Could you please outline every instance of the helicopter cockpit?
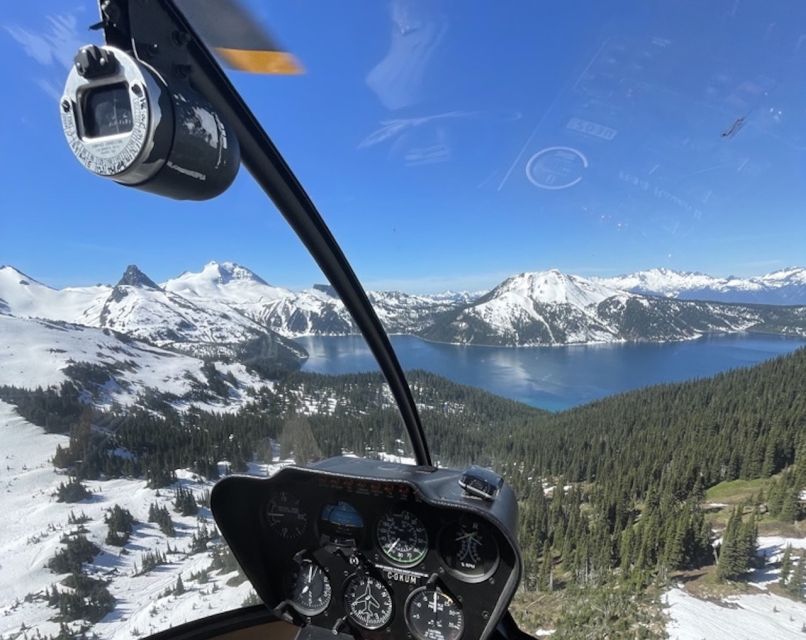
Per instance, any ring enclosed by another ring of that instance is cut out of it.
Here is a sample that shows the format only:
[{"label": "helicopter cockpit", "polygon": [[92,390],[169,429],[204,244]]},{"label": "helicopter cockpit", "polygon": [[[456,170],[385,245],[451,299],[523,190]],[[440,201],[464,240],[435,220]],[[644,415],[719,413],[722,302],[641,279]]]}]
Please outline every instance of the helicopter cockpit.
[{"label": "helicopter cockpit", "polygon": [[[433,466],[411,392],[386,335],[355,274],[310,199],[196,31],[202,24],[208,41],[227,50],[235,68],[249,68],[260,56],[238,56],[225,42],[237,27],[254,39],[253,48],[278,55],[270,40],[257,34],[234,2],[196,3],[193,22],[170,0],[146,3],[123,0],[101,0],[100,7],[106,46],[84,46],[77,54],[60,104],[63,129],[72,152],[87,170],[127,186],[178,199],[207,200],[228,189],[242,163],[277,205],[339,294],[378,361],[399,408],[414,449],[416,465],[339,455],[307,466],[288,465],[269,478],[230,475],[216,483],[209,502],[216,524],[265,607],[243,609],[190,623],[152,636],[163,638],[241,637],[300,637],[413,638],[417,640],[475,640],[519,634],[506,611],[521,578],[521,558],[517,540],[518,503],[511,488],[495,472],[476,466],[460,471]],[[211,15],[229,18],[218,26]]]},{"label": "helicopter cockpit", "polygon": [[267,480],[233,476],[217,484],[211,505],[223,533],[263,600],[299,626],[313,625],[329,633],[351,633],[359,637],[404,637],[453,639],[488,637],[512,597],[520,575],[520,562],[515,533],[516,504],[511,489],[502,483],[490,484],[486,494],[471,485],[485,482],[482,470],[470,469],[463,473],[348,457],[328,459],[309,468],[287,467]]}]

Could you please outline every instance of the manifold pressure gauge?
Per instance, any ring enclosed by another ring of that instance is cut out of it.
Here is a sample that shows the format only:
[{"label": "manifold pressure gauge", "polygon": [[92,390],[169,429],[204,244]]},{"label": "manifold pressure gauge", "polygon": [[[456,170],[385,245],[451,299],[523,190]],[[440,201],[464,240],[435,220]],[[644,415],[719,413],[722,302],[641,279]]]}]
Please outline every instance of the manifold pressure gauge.
[{"label": "manifold pressure gauge", "polygon": [[169,85],[156,70],[122,50],[107,46],[88,45],[80,49],[68,77],[60,106],[62,126],[69,146],[80,163],[92,173],[126,185],[178,199],[204,200],[217,196],[228,188],[236,176],[241,161],[237,137],[211,105],[187,85]]}]

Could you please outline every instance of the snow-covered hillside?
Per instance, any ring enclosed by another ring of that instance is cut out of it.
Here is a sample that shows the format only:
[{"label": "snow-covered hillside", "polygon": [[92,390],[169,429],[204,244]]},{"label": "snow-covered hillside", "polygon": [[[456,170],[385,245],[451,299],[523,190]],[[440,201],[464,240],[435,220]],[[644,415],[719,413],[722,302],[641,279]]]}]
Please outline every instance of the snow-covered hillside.
[{"label": "snow-covered hillside", "polygon": [[691,595],[682,586],[671,589],[665,594],[663,600],[669,620],[667,630],[670,640],[756,640],[760,639],[791,640],[802,640],[806,626],[806,602],[798,602],[770,592],[768,587],[780,579],[780,564],[784,550],[788,545],[795,549],[806,549],[806,539],[775,536],[759,536],[758,541],[758,554],[763,560],[763,565],[749,576],[748,584],[759,592],[730,596],[720,601],[704,600]]},{"label": "snow-covered hillside", "polygon": [[[208,551],[192,552],[192,537],[202,527],[215,531],[208,509],[202,508],[196,516],[181,516],[172,509],[173,491],[148,489],[144,480],[126,479],[85,482],[93,495],[77,504],[58,503],[54,495],[58,485],[67,479],[50,462],[57,445],[66,445],[68,437],[47,433],[19,417],[10,405],[0,402],[0,439],[3,443],[0,472],[0,512],[14,516],[5,520],[0,533],[0,639],[21,638],[22,628],[27,629],[28,637],[46,637],[59,634],[58,610],[48,605],[45,594],[55,588],[60,591],[66,588],[62,583],[66,576],[53,573],[45,564],[62,546],[64,535],[84,527],[88,539],[102,550],[85,568],[87,575],[107,581],[109,591],[116,600],[115,609],[92,627],[99,637],[129,640],[195,619],[241,606],[251,589],[249,583],[228,584],[238,574],[209,570],[211,559]],[[106,544],[105,512],[116,504],[130,511],[136,520],[130,542],[123,548]],[[156,525],[148,522],[149,505],[155,504],[169,508],[176,531],[176,537],[165,536]],[[212,485],[181,471],[179,485],[199,496]],[[167,563],[151,571],[141,572],[143,555],[154,550],[167,554]],[[80,525],[67,523],[71,513],[88,517],[86,523]],[[185,593],[176,593],[175,588],[179,575],[184,585]]]},{"label": "snow-covered hillside", "polygon": [[269,369],[296,369],[307,355],[301,347],[277,334],[263,324],[232,309],[218,305],[200,305],[159,287],[134,265],[128,267],[120,280],[114,287],[102,286],[56,290],[42,284],[11,267],[0,268],[0,297],[5,303],[5,314],[22,319],[41,318],[91,327],[109,329],[152,345],[195,356],[224,362],[237,361],[254,363],[256,359],[270,359],[271,363],[257,363]]},{"label": "snow-covered hillside", "polygon": [[70,287],[58,290],[41,283],[11,266],[0,266],[0,299],[5,302],[7,313],[22,317],[36,317],[94,326],[99,326],[99,315],[104,302],[112,292],[112,287],[107,285],[99,285],[87,287]]},{"label": "snow-covered hillside", "polygon": [[734,277],[718,277],[696,272],[685,272],[662,268],[657,268],[609,278],[595,279],[603,285],[638,293],[694,300],[708,300],[725,302],[802,305],[806,303],[806,268],[792,267],[763,275],[746,278]]},{"label": "snow-covered hillside", "polygon": [[529,346],[636,341],[669,341],[690,339],[711,333],[730,333],[754,329],[806,335],[806,311],[799,309],[754,307],[653,297],[627,292],[596,281],[552,271],[525,273],[509,278],[489,293],[466,307],[444,314],[422,332],[423,336],[436,340],[458,343]]},{"label": "snow-covered hillside", "polygon": [[55,321],[0,316],[0,384],[31,389],[59,384],[68,379],[74,379],[81,387],[89,366],[93,371],[92,379],[102,374],[103,380],[85,387],[96,405],[105,406],[114,402],[128,406],[147,390],[154,389],[178,402],[219,410],[235,410],[245,399],[247,389],[259,387],[267,383],[240,363],[217,363],[217,370],[234,381],[226,397],[199,396],[198,391],[208,386],[203,361],[197,358],[161,349],[110,331]]},{"label": "snow-covered hillside", "polygon": [[670,620],[667,629],[669,640],[802,640],[806,623],[806,605],[769,593],[750,594],[734,596],[718,602],[699,599],[681,589],[677,588],[669,591],[664,598]]}]

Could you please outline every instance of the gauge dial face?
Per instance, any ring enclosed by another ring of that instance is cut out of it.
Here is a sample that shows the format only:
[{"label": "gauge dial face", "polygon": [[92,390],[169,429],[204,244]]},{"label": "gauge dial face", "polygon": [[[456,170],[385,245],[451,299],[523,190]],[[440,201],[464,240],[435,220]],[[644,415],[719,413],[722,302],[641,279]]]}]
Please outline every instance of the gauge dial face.
[{"label": "gauge dial face", "polygon": [[493,532],[490,526],[476,518],[464,518],[456,522],[448,525],[440,532],[438,548],[441,557],[450,571],[458,577],[470,582],[479,582],[488,578],[496,571],[499,561],[499,549]]},{"label": "gauge dial face", "polygon": [[349,618],[360,627],[370,630],[378,629],[386,625],[391,620],[393,613],[393,605],[392,596],[388,588],[378,579],[365,575],[357,575],[351,578],[344,591],[344,605]]},{"label": "gauge dial face", "polygon": [[403,510],[387,513],[379,522],[377,528],[377,537],[378,543],[384,555],[396,565],[407,567],[413,566],[422,561],[428,551],[428,534],[421,521],[411,512]]},{"label": "gauge dial face", "polygon": [[412,592],[406,604],[406,622],[413,635],[419,640],[457,640],[461,637],[464,627],[464,615],[458,604],[449,596],[440,590],[423,587]]},{"label": "gauge dial face", "polygon": [[307,514],[301,507],[299,499],[285,491],[280,491],[271,498],[266,507],[266,518],[271,529],[284,539],[292,540],[298,537],[305,531],[307,524]]},{"label": "gauge dial face", "polygon": [[325,611],[330,604],[332,591],[330,582],[327,575],[321,566],[310,560],[303,560],[294,571],[290,577],[289,599],[293,607],[300,613],[307,616],[317,615]]}]

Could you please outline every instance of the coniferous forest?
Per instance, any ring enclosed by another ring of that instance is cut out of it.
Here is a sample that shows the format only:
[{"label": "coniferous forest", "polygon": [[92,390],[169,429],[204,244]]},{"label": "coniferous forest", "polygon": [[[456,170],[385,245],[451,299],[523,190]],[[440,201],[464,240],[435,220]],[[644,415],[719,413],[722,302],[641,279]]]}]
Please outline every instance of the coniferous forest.
[{"label": "coniferous forest", "polygon": [[[715,564],[718,580],[738,580],[754,566],[759,517],[794,523],[806,517],[801,497],[806,478],[806,349],[795,353],[752,368],[736,370],[711,378],[638,390],[553,415],[419,370],[408,374],[435,457],[442,466],[487,465],[501,472],[514,487],[520,502],[520,539],[525,561],[524,590],[541,593],[579,589],[609,586],[596,597],[623,598],[635,609],[635,595],[666,579],[672,573]],[[22,416],[52,432],[70,434],[70,445],[54,451],[53,465],[68,472],[64,500],[81,493],[81,480],[118,477],[142,477],[155,489],[173,484],[176,469],[187,468],[211,480],[217,478],[220,460],[228,460],[232,471],[245,471],[249,461],[270,462],[277,449],[301,463],[349,451],[363,456],[382,451],[406,454],[404,431],[383,381],[377,374],[329,376],[293,372],[268,388],[253,392],[249,403],[236,413],[224,414],[191,409],[180,412],[153,393],[136,408],[93,409],[79,400],[88,381],[77,378],[56,388],[31,390],[1,387],[0,398],[15,405]],[[724,482],[770,478],[768,492],[733,510],[716,546],[714,526],[703,509],[706,490]],[[124,540],[131,526],[130,515],[113,510],[109,515],[110,539]],[[179,492],[174,505],[181,514],[193,512],[192,496]],[[786,577],[789,592],[802,596],[802,585],[792,586],[795,563]],[[153,519],[170,532],[170,518],[154,509]],[[597,600],[588,602],[591,620],[603,606]]]}]

